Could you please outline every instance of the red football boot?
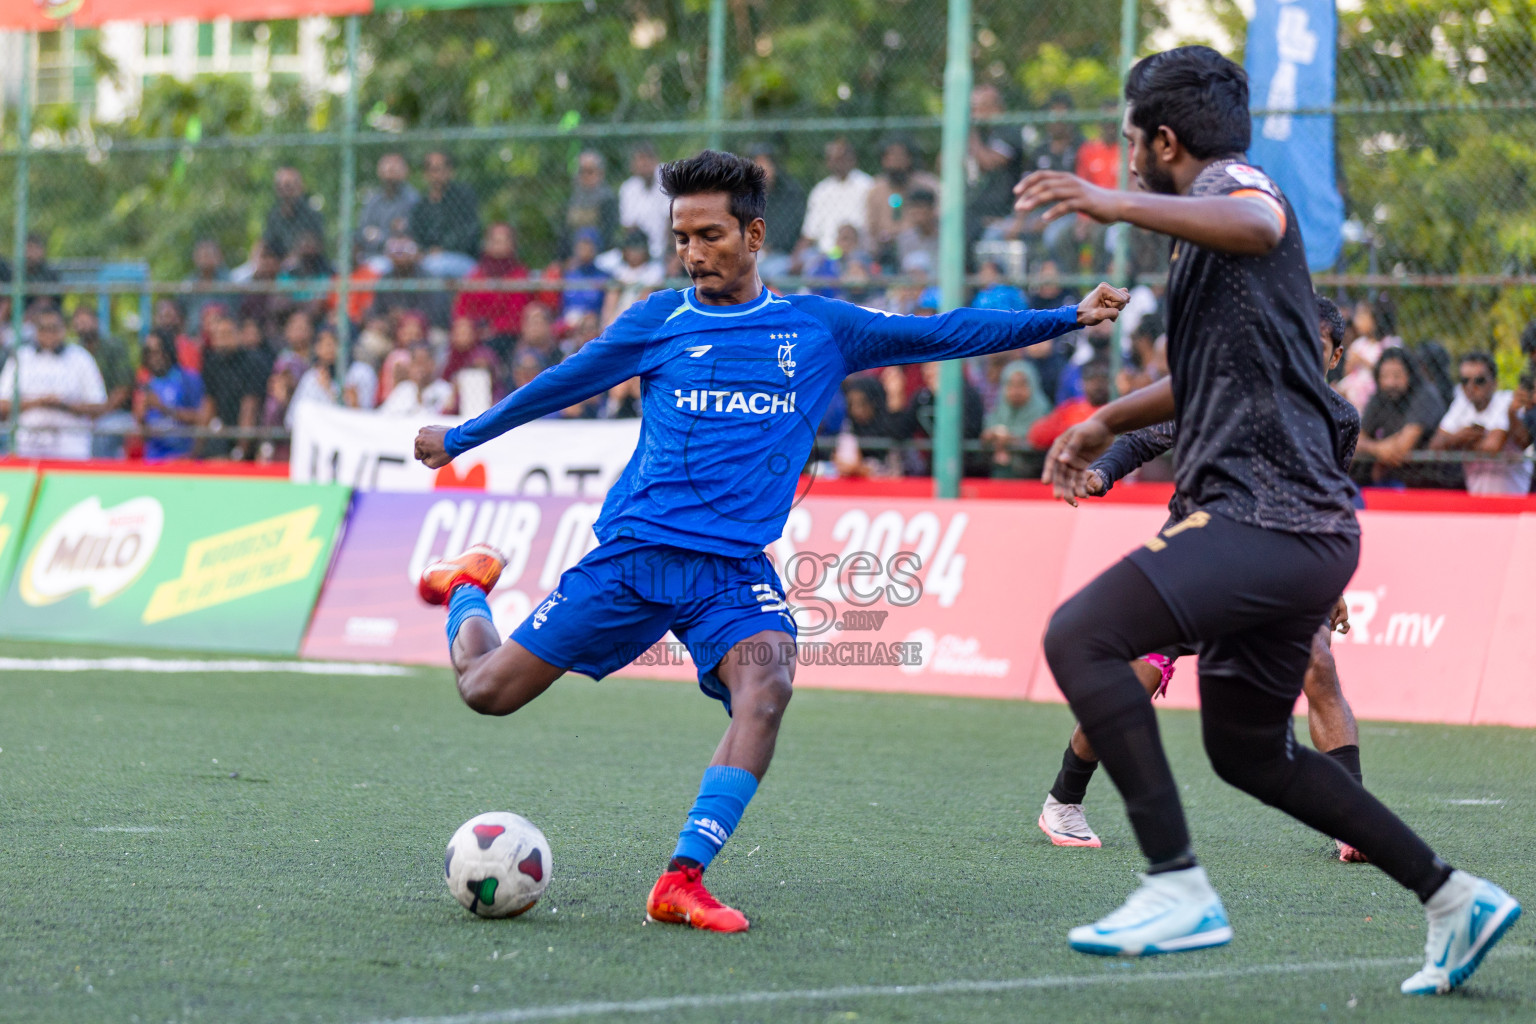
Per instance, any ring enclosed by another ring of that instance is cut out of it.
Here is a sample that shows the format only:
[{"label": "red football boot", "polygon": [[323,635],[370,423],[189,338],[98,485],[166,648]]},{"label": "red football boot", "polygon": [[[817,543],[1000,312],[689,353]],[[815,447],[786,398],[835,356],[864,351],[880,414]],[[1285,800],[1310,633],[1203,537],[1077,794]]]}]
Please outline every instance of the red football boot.
[{"label": "red football boot", "polygon": [[743,932],[749,929],[749,922],[741,912],[723,905],[711,895],[702,883],[702,868],[685,866],[674,869],[669,869],[660,876],[649,896],[647,907],[648,916],[652,921],[686,924],[698,929],[720,932]]},{"label": "red football boot", "polygon": [[423,571],[419,581],[418,590],[423,600],[430,604],[446,605],[454,588],[463,584],[472,585],[488,593],[495,587],[505,564],[505,559],[498,551],[488,545],[476,544],[458,556],[429,564]]}]

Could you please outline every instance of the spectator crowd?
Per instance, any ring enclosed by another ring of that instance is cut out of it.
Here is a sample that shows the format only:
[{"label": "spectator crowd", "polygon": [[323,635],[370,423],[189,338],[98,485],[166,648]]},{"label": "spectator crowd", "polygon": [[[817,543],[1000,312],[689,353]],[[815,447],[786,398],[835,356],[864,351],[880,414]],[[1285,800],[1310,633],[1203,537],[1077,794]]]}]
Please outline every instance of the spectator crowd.
[{"label": "spectator crowd", "polygon": [[[479,198],[444,151],[427,153],[417,173],[403,152],[383,153],[361,198],[343,299],[322,208],[295,167],[278,168],[264,225],[242,263],[231,267],[218,241],[200,239],[190,253],[193,271],[178,294],[156,300],[147,333],[131,345],[113,336],[96,295],[70,295],[40,235],[26,240],[26,280],[57,287],[28,297],[21,338],[11,336],[8,295],[0,296],[0,417],[8,417],[20,373],[16,453],[26,457],[97,457],[283,459],[297,409],[311,402],[420,418],[477,414],[588,343],[635,301],[683,276],[672,242],[656,150],[642,142],[629,153],[629,175],[614,189],[600,152],[578,154],[553,260],[536,267],[523,261],[515,224],[484,219]],[[1524,332],[1519,387],[1500,390],[1495,359],[1479,351],[1455,360],[1434,341],[1405,346],[1389,302],[1379,297],[1344,305],[1347,355],[1333,386],[1363,414],[1355,476],[1366,486],[1461,487],[1478,494],[1529,493],[1532,463],[1515,458],[1536,435],[1536,323]],[[766,145],[749,150],[769,181],[769,219],[759,266],[764,276],[897,314],[937,313],[941,186],[931,157],[910,137],[882,139],[870,174],[846,137],[823,146],[824,176],[805,189]],[[1122,153],[1112,112],[1085,138],[1064,95],[1050,101],[1056,120],[1039,129],[1000,127],[1001,96],[985,84],[973,92],[964,217],[973,306],[998,309],[1052,308],[1079,300],[1067,282],[1107,274],[1116,248],[1124,244],[1138,273],[1154,274],[1166,265],[1166,243],[1139,230],[1122,237],[1081,215],[1046,223],[1013,210],[1012,186],[1029,170],[1069,170],[1106,187],[1116,186]],[[967,475],[1036,478],[1051,441],[1112,397],[1167,375],[1160,287],[1137,286],[1118,330],[1107,323],[1036,346],[966,362],[963,375],[962,420]],[[929,472],[938,364],[881,369],[848,378],[821,426],[823,469],[845,476],[904,476]],[[641,415],[639,382],[630,381],[551,418],[631,418]],[[1415,452],[1462,452],[1458,460],[1429,461]],[[1168,468],[1153,463],[1143,477],[1167,480]],[[1028,292],[1008,282],[1021,278],[1029,256]],[[342,360],[342,324],[352,343]]]}]

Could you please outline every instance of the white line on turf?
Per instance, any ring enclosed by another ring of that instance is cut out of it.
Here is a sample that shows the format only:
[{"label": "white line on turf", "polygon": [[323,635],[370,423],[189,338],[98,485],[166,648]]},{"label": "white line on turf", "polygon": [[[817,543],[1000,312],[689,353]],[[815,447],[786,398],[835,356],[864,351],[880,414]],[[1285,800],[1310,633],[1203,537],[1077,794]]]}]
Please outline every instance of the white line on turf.
[{"label": "white line on turf", "polygon": [[[449,1016],[382,1019],[368,1024],[502,1024],[601,1016],[647,1014],[765,1004],[922,996],[982,995],[1017,991],[1135,984],[1147,982],[1184,982],[1414,966],[1421,962],[1415,958],[1400,957],[1265,965],[1194,971],[1156,971],[1032,977],[990,980],[960,980],[927,984],[877,986],[873,985],[663,997],[638,1000],[557,1004]],[[1530,952],[1522,946],[1506,951],[1496,951],[1489,955],[1500,960]]]},{"label": "white line on turf", "polygon": [[403,676],[413,674],[412,669],[402,666],[374,663],[297,661],[162,659],[135,657],[112,657],[108,658],[0,658],[0,672],[50,672],[73,673],[95,671],[158,673],[188,673],[211,672],[238,673],[285,673],[314,675],[379,676]]},{"label": "white line on turf", "polygon": [[167,828],[154,826],[97,826],[89,829],[88,831],[104,833],[129,833],[133,834],[146,833],[157,833],[171,831]]}]

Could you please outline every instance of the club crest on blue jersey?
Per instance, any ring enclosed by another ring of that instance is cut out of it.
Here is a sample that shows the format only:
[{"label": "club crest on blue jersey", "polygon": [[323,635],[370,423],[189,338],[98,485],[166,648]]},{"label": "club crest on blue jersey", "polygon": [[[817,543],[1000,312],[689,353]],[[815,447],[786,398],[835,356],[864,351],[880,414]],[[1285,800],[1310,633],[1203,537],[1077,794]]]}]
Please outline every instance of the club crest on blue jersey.
[{"label": "club crest on blue jersey", "polygon": [[791,352],[797,343],[791,339],[798,339],[798,332],[790,332],[788,333],[773,333],[771,338],[780,342],[777,353],[778,366],[785,375],[790,378],[794,377],[796,365]]}]

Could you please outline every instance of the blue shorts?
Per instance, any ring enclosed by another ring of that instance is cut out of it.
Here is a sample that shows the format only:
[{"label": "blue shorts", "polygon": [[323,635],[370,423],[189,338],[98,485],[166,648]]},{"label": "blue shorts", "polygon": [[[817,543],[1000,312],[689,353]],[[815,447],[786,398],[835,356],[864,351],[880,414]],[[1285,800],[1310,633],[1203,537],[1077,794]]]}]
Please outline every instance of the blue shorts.
[{"label": "blue shorts", "polygon": [[563,573],[556,587],[511,634],[511,639],[546,662],[600,679],[636,660],[671,630],[685,646],[697,668],[700,689],[730,709],[730,696],[716,669],[736,643],[764,630],[783,631],[794,641],[797,628],[783,597],[777,571],[765,553],[740,559],[691,551],[653,542],[622,539],[600,545]]}]

